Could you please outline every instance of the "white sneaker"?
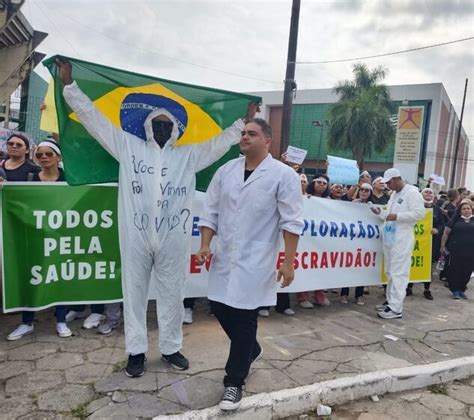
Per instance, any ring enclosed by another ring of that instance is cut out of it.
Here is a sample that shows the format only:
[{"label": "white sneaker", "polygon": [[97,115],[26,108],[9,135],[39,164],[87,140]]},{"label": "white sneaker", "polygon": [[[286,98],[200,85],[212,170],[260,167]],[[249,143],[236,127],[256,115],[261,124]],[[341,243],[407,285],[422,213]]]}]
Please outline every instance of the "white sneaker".
[{"label": "white sneaker", "polygon": [[311,302],[307,301],[303,301],[298,304],[303,308],[308,309],[313,309],[314,307],[314,306]]},{"label": "white sneaker", "polygon": [[110,322],[112,321],[105,320],[104,322],[99,325],[97,332],[100,334],[106,335],[111,333],[113,329],[115,329],[120,325],[120,321]]},{"label": "white sneaker", "polygon": [[284,310],[283,313],[284,314],[288,316],[292,316],[295,315],[295,311],[293,309],[289,308],[288,308]]},{"label": "white sneaker", "polygon": [[262,317],[269,317],[270,313],[269,314],[269,310],[266,309],[262,309],[258,311],[258,315]]},{"label": "white sneaker", "polygon": [[193,310],[190,308],[185,308],[185,311],[183,320],[183,324],[192,324],[193,322]]},{"label": "white sneaker", "polygon": [[321,306],[330,306],[331,304],[330,300],[329,300],[326,296],[324,300],[321,304]]},{"label": "white sneaker", "polygon": [[85,311],[76,311],[70,310],[66,315],[65,321],[67,323],[71,322],[76,319],[81,319],[86,317],[86,315]]},{"label": "white sneaker", "polygon": [[33,332],[34,330],[34,325],[20,324],[17,328],[6,337],[6,340],[11,341],[17,340]]},{"label": "white sneaker", "polygon": [[83,324],[83,328],[86,329],[90,329],[98,327],[101,321],[105,319],[105,315],[95,313],[91,313],[84,321]]},{"label": "white sneaker", "polygon": [[66,338],[72,336],[72,332],[68,327],[66,323],[57,323],[56,326],[57,333],[59,337]]},{"label": "white sneaker", "polygon": [[394,312],[387,306],[385,310],[380,312],[378,312],[378,317],[385,319],[393,319],[402,318],[402,313],[398,313]]}]

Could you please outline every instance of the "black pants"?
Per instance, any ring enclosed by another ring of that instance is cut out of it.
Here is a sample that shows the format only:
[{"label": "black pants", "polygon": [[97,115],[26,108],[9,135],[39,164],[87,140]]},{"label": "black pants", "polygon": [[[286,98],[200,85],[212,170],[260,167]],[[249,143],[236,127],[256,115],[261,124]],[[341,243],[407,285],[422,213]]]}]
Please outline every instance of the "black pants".
[{"label": "black pants", "polygon": [[[430,288],[431,282],[423,282],[424,288],[424,290],[430,290]],[[407,287],[408,288],[412,289],[414,284],[415,283],[409,283]]]},{"label": "black pants", "polygon": [[[356,299],[363,296],[364,288],[364,286],[359,286],[355,288],[355,297]],[[341,296],[349,296],[349,288],[346,287],[341,289]]]},{"label": "black pants", "polygon": [[194,306],[196,298],[186,298],[183,300],[184,308],[194,309]]},{"label": "black pants", "polygon": [[[290,294],[288,293],[277,293],[277,303],[275,308],[277,312],[282,313],[287,309],[289,309],[291,305],[290,302]],[[269,307],[261,307],[257,309],[265,309],[269,310],[271,308]]]},{"label": "black pants", "polygon": [[449,287],[452,292],[457,291],[465,292],[468,283],[471,275],[474,270],[474,260],[472,257],[464,256],[459,256],[451,253],[450,266],[448,272],[448,281]]},{"label": "black pants", "polygon": [[211,309],[229,338],[231,342],[229,356],[225,368],[224,386],[243,386],[248,375],[251,364],[260,351],[260,347],[256,339],[258,309],[249,310],[234,308],[216,301],[210,301]]}]

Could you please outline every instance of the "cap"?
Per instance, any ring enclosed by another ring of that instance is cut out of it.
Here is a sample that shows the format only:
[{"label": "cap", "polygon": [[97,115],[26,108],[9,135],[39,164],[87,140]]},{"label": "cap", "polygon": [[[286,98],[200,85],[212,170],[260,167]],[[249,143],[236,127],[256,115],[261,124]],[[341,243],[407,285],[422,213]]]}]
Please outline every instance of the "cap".
[{"label": "cap", "polygon": [[365,170],[361,172],[359,176],[359,178],[364,177],[362,176],[367,176],[371,177],[370,173],[367,171]]},{"label": "cap", "polygon": [[401,177],[401,174],[399,170],[395,168],[391,168],[387,170],[384,173],[382,180],[382,182],[386,183],[390,181],[392,178]]}]

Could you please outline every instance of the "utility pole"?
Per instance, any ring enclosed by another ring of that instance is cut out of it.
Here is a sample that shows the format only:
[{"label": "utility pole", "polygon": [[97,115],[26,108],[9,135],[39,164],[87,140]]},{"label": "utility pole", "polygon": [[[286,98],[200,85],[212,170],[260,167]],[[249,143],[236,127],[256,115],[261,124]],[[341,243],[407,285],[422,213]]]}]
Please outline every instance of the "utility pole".
[{"label": "utility pole", "polygon": [[290,129],[293,98],[294,93],[297,87],[294,79],[295,75],[295,71],[299,18],[300,6],[301,0],[293,0],[290,28],[288,51],[286,72],[284,92],[281,130],[280,155],[284,153],[287,149],[289,144],[289,139]]},{"label": "utility pole", "polygon": [[465,86],[463,99],[460,118],[458,131],[456,140],[454,156],[453,160],[451,177],[450,182],[450,188],[454,188],[455,175],[458,155],[459,147],[460,137],[462,126],[464,109],[468,83],[468,79],[466,77]]}]

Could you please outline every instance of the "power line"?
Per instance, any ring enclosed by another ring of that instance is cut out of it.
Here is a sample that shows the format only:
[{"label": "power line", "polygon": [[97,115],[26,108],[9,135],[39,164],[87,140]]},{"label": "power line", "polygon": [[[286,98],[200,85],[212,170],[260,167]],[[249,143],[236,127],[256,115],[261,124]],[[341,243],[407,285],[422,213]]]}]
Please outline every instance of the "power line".
[{"label": "power line", "polygon": [[55,23],[42,8],[39,3],[40,2],[34,2],[35,5],[53,26],[61,37],[67,42],[72,49],[77,55],[77,56],[81,56],[80,55],[74,46],[62,33],[59,29],[59,28]]},{"label": "power line", "polygon": [[215,68],[208,66],[192,62],[171,56],[168,55],[161,52],[142,48],[136,45],[113,37],[107,34],[96,29],[95,27],[89,26],[55,9],[55,12],[67,18],[78,25],[83,27],[89,30],[99,34],[113,41],[126,45],[135,49],[149,54],[158,55],[164,57],[168,59],[204,69],[212,71],[230,75],[248,79],[257,81],[283,85],[283,81],[280,82],[272,80],[256,78],[251,76],[244,75],[237,73]]},{"label": "power line", "polygon": [[306,65],[313,64],[325,64],[346,62],[362,60],[402,54],[421,50],[443,46],[466,41],[473,40],[474,36],[445,42],[431,45],[413,48],[409,49],[386,53],[374,55],[343,59],[334,60],[318,61],[297,61],[296,64]]}]

